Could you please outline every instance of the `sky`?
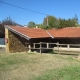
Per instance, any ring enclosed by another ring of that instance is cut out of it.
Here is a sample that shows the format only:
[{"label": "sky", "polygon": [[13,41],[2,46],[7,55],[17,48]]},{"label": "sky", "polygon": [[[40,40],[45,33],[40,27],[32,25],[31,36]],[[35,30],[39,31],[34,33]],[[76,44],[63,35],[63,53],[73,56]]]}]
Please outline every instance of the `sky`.
[{"label": "sky", "polygon": [[[66,18],[64,19],[72,18],[76,15],[75,14],[78,16],[79,22],[80,20],[80,0],[0,0],[1,1],[11,4],[21,7],[31,10],[43,13],[54,16],[58,18]],[[10,16],[12,20],[22,25],[27,25],[28,23],[28,22],[32,21],[36,23],[37,24],[41,24],[43,21],[44,17],[48,16],[47,15],[36,13],[31,11],[25,10],[18,8],[8,5],[1,3],[0,4],[0,21],[4,20],[5,19]]]}]

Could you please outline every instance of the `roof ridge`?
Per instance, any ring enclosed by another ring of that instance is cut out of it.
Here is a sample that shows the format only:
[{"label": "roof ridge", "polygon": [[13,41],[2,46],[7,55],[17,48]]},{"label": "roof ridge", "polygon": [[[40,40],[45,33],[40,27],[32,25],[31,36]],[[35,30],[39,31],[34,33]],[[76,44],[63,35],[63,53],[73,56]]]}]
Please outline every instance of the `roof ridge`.
[{"label": "roof ridge", "polygon": [[46,31],[51,38],[54,38],[47,30]]}]

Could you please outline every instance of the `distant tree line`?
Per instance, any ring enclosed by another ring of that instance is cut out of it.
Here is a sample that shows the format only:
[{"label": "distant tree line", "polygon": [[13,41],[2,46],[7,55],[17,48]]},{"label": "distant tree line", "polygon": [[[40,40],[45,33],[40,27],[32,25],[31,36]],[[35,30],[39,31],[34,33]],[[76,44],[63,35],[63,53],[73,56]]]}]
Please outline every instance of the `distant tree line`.
[{"label": "distant tree line", "polygon": [[17,25],[22,27],[23,26],[19,24],[14,21],[9,17],[7,17],[7,18],[1,21],[0,22],[0,38],[4,38],[5,36],[5,30],[4,25],[11,25],[16,26]]},{"label": "distant tree line", "polygon": [[74,27],[78,26],[78,18],[76,14],[74,17],[70,19],[71,18],[67,19],[58,18],[58,20],[56,17],[52,16],[48,16],[48,17],[44,18],[43,25],[46,26],[47,26],[47,18],[48,18],[48,28],[59,28],[70,27]]},{"label": "distant tree line", "polygon": [[59,28],[70,27],[74,27],[79,26],[78,19],[77,15],[76,15],[72,18],[67,19],[57,18],[53,16],[46,16],[44,19],[42,24],[35,24],[35,22],[32,22],[32,21],[28,23],[28,27],[30,27],[31,28],[36,26],[36,25],[41,28],[46,29],[55,28]]},{"label": "distant tree line", "polygon": [[[57,18],[53,16],[49,15],[50,16],[46,16],[43,20],[42,24],[36,24],[36,23],[32,21],[28,22],[27,26],[30,28],[32,28],[38,26],[40,28],[46,29],[57,28],[71,27],[75,27],[80,26],[79,22],[78,21],[78,16],[76,15],[72,18],[67,19]],[[9,17],[7,17],[7,18],[1,21],[0,22],[0,37],[4,37],[5,32],[4,25],[11,25],[15,26],[18,25],[22,27],[23,26],[19,24],[14,21]]]}]

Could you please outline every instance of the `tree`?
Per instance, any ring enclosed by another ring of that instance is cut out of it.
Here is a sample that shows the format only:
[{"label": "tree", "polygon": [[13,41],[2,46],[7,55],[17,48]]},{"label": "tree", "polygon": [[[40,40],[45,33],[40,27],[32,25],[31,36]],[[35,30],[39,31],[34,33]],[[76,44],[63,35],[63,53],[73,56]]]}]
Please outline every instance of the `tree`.
[{"label": "tree", "polygon": [[78,18],[76,14],[75,17],[74,17],[70,19],[71,18],[67,19],[63,19],[59,18],[59,24],[58,28],[69,27],[74,27],[78,26]]},{"label": "tree", "polygon": [[4,37],[5,31],[4,25],[11,25],[16,26],[17,25],[21,26],[21,25],[15,22],[9,17],[7,17],[7,18],[1,21],[0,24],[0,37]]},{"label": "tree", "polygon": [[[46,29],[51,28],[59,28],[70,27],[74,27],[78,26],[78,18],[76,14],[75,15],[74,17],[70,19],[71,18],[67,19],[63,19],[61,18],[57,19],[56,17],[52,16],[47,16],[45,19],[44,17],[43,23],[44,27],[43,25],[44,29],[46,26]],[[48,21],[48,25],[47,27],[47,23]]]},{"label": "tree", "polygon": [[36,24],[32,21],[31,20],[28,24],[28,27],[32,28],[36,26]]},{"label": "tree", "polygon": [[[44,26],[46,26],[49,28],[54,28],[58,26],[59,24],[58,23],[58,19],[56,17],[52,16],[46,16],[48,17],[44,18],[43,23]],[[47,22],[48,22],[48,26],[47,26]]]},{"label": "tree", "polygon": [[5,25],[16,25],[16,23],[9,17],[5,18],[7,19],[2,20],[2,24]]},{"label": "tree", "polygon": [[64,19],[59,18],[59,26],[56,28],[61,28],[65,27],[66,23],[66,20]]},{"label": "tree", "polygon": [[79,20],[78,22],[78,17],[75,13],[75,16],[72,18],[75,24],[75,26],[78,26]]}]

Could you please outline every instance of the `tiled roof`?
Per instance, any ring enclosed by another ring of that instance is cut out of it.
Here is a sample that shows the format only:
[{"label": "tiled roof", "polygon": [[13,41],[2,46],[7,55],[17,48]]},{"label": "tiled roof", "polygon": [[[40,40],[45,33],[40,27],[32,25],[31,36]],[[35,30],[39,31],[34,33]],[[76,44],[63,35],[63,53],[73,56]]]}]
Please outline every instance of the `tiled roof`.
[{"label": "tiled roof", "polygon": [[30,28],[15,26],[9,26],[6,28],[10,27],[10,28],[15,30],[24,35],[25,36],[29,37],[30,38],[52,38],[50,37],[55,38],[80,38],[80,28],[78,27],[74,28],[76,27],[70,27],[58,29],[51,29],[46,31],[46,30],[38,28]]},{"label": "tiled roof", "polygon": [[79,38],[80,36],[80,27],[68,27],[67,28],[57,29],[53,29],[47,31],[55,38]]},{"label": "tiled roof", "polygon": [[46,38],[50,37],[48,33],[47,35],[47,33],[44,29],[36,28],[29,28],[16,26],[8,26],[11,28],[25,35],[30,37],[31,38]]}]

